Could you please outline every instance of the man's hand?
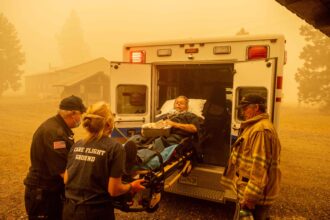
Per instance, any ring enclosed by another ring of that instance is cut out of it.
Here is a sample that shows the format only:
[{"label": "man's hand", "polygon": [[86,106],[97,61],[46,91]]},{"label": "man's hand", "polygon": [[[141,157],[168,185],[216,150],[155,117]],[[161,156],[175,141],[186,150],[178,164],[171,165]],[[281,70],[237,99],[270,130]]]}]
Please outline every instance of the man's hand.
[{"label": "man's hand", "polygon": [[255,207],[255,202],[253,201],[251,201],[243,199],[242,203],[241,201],[240,204],[241,208],[243,208],[254,209]]},{"label": "man's hand", "polygon": [[168,119],[166,121],[165,119],[163,123],[164,123],[166,127],[168,125],[174,127],[176,126],[174,125],[178,123],[172,121]]},{"label": "man's hand", "polygon": [[174,122],[168,119],[164,121],[165,125],[169,125],[175,128],[176,128],[192,133],[196,133],[197,131],[197,129],[195,125],[193,124],[186,124]]},{"label": "man's hand", "polygon": [[131,190],[132,193],[135,193],[140,191],[146,188],[140,183],[142,183],[146,180],[142,179],[137,179],[139,180],[136,180],[130,183],[132,187]]}]

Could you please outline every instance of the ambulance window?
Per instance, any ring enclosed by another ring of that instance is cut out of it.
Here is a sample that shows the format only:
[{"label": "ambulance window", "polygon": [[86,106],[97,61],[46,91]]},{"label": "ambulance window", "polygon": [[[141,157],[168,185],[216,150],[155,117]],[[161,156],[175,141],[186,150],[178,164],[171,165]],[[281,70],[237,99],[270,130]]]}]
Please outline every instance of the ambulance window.
[{"label": "ambulance window", "polygon": [[119,85],[117,88],[117,113],[120,114],[142,114],[146,113],[146,95],[147,87],[143,85]]},{"label": "ambulance window", "polygon": [[[249,94],[256,94],[261,96],[265,98],[266,102],[266,107],[267,105],[267,89],[263,87],[241,87],[237,89],[236,107],[237,106],[239,105],[239,102],[242,98],[243,97]],[[245,119],[244,118],[240,109],[236,109],[236,118],[241,121]]]}]

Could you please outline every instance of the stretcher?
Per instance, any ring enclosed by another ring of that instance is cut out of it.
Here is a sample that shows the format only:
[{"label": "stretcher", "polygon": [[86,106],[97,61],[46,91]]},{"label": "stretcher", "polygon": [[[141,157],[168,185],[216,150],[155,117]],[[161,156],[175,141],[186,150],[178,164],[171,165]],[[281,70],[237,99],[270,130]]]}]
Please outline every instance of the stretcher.
[{"label": "stretcher", "polygon": [[[142,184],[147,188],[136,194],[128,193],[114,198],[113,203],[114,207],[125,212],[137,212],[142,211],[153,212],[158,209],[161,196],[165,189],[171,186],[182,176],[187,176],[191,171],[195,152],[190,138],[186,138],[179,144],[171,146],[159,154],[158,153],[146,163],[141,165],[140,169],[136,169],[136,177],[126,176],[122,177],[124,182],[130,182],[137,178],[142,178],[146,181]],[[170,179],[172,180],[165,183],[165,180],[174,174],[176,176]]]}]

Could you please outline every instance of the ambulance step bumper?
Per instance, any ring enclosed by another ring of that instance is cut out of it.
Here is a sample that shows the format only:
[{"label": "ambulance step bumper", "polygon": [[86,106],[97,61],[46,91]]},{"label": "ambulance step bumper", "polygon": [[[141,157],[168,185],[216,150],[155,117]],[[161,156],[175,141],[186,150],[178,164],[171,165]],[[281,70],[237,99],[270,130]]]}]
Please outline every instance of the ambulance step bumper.
[{"label": "ambulance step bumper", "polygon": [[216,202],[223,203],[225,202],[224,197],[224,192],[210,189],[200,188],[202,187],[188,185],[182,184],[175,184],[164,191],[168,192],[185,196],[187,196],[200,199],[205,200]]}]

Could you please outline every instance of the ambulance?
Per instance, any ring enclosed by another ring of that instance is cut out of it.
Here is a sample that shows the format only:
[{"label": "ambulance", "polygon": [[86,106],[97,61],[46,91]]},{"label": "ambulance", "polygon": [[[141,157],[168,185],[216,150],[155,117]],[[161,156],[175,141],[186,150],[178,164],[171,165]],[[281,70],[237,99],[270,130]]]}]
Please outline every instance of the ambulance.
[{"label": "ambulance", "polygon": [[[224,203],[229,201],[236,202],[236,193],[220,188],[219,180],[224,171],[230,152],[230,146],[236,138],[243,118],[237,108],[239,101],[244,95],[252,93],[261,95],[266,99],[267,111],[276,128],[279,122],[279,113],[282,97],[283,67],[285,63],[285,38],[281,35],[263,35],[257,36],[243,35],[245,36],[224,37],[204,39],[191,39],[160,42],[130,43],[123,46],[123,61],[117,62],[110,62],[110,102],[115,118],[115,129],[112,135],[123,143],[130,136],[141,133],[141,126],[146,123],[154,122],[156,117],[173,107],[173,99],[180,95],[188,96],[190,108],[194,108],[194,112],[202,118],[204,132],[200,139],[202,160],[196,163],[189,175],[182,176],[170,187],[166,191],[177,194],[211,201]],[[170,177],[165,181],[171,181]]]}]

